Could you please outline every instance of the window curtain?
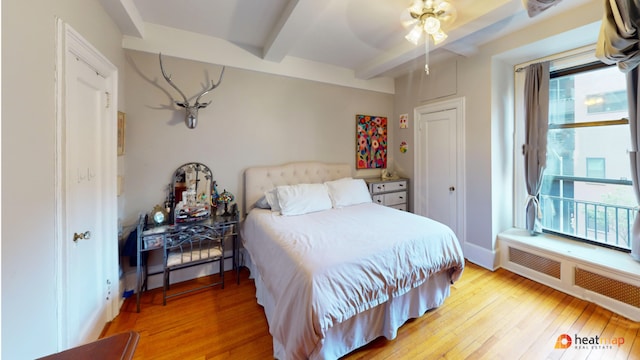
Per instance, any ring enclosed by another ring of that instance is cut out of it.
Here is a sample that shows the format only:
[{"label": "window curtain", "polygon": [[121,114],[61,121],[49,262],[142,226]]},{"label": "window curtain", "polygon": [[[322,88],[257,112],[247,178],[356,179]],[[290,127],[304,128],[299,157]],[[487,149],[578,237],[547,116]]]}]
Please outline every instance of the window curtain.
[{"label": "window curtain", "polygon": [[562,0],[522,0],[524,8],[526,9],[529,17],[533,17],[537,15],[551,7],[559,3]]},{"label": "window curtain", "polygon": [[[631,134],[631,147],[630,152],[631,174],[636,200],[640,205],[640,158],[637,153],[640,145],[640,137],[639,120],[640,116],[638,102],[640,98],[640,72],[638,68],[640,61],[640,0],[605,0],[605,9],[596,50],[596,56],[602,61],[609,64],[616,64],[620,70],[626,73],[630,130]],[[635,219],[631,231],[631,243],[632,247],[631,256],[636,260],[640,261],[640,211],[636,211]]]},{"label": "window curtain", "polygon": [[524,158],[526,187],[528,195],[525,207],[526,225],[527,230],[533,235],[542,231],[541,221],[542,217],[538,197],[542,183],[543,174],[546,163],[549,99],[549,62],[530,64],[526,69],[525,88],[524,94],[525,128]]}]

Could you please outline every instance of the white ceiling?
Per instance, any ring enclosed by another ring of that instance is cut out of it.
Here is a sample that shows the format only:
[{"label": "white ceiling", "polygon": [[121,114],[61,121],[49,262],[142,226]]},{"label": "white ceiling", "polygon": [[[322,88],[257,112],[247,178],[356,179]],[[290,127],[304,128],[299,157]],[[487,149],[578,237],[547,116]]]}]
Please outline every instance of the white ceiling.
[{"label": "white ceiling", "polygon": [[[303,59],[347,69],[353,72],[356,78],[365,80],[381,77],[395,77],[409,70],[424,67],[424,45],[413,46],[403,38],[407,31],[400,23],[400,14],[409,4],[411,0],[100,0],[126,36],[145,40],[145,28],[160,25],[206,36],[198,44],[206,48],[208,39],[213,43],[223,41],[252,55],[261,61],[280,63],[289,58]],[[484,43],[540,20],[551,14],[556,15],[590,0],[564,0],[553,8],[532,19],[527,16],[520,0],[450,0],[457,9],[457,20],[446,30],[449,35],[448,39],[437,47],[431,46],[431,59],[453,55],[471,56]],[[166,41],[177,41],[173,38]]]}]

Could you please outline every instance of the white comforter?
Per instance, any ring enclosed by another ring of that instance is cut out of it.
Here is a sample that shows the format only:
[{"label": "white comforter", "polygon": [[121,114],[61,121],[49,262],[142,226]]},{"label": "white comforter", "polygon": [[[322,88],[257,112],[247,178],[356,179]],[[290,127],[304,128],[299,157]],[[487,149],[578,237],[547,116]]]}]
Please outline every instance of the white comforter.
[{"label": "white comforter", "polygon": [[248,214],[242,229],[243,243],[276,303],[273,313],[267,314],[271,333],[285,348],[289,359],[307,359],[323,338],[326,331],[335,323],[340,322],[386,301],[391,297],[401,295],[421,284],[432,274],[442,271],[449,272],[452,283],[458,279],[464,267],[464,258],[456,235],[445,225],[417,215],[370,203],[296,216],[281,216],[264,209],[254,209]]}]

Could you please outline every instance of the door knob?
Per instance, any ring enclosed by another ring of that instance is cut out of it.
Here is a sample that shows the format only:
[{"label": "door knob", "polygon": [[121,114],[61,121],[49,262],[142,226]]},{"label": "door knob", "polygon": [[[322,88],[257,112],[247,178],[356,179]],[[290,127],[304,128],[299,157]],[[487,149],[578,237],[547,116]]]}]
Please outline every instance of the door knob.
[{"label": "door knob", "polygon": [[450,188],[449,186],[449,191],[451,192],[455,191],[455,187],[451,186]]},{"label": "door knob", "polygon": [[77,242],[79,240],[86,240],[90,239],[91,235],[90,231],[86,231],[83,233],[74,233],[73,240],[75,242]]}]

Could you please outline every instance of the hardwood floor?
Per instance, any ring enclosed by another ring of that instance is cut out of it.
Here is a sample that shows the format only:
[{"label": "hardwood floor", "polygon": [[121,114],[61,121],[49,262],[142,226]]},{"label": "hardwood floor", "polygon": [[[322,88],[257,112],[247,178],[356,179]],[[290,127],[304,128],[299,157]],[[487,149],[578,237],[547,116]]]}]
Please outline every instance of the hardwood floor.
[{"label": "hardwood floor", "polygon": [[[380,338],[346,356],[349,360],[360,359],[640,359],[640,323],[629,320],[591,303],[575,298],[502,269],[492,272],[468,263],[461,279],[451,287],[451,295],[440,308],[428,312],[420,318],[409,321],[399,329],[397,338],[393,340]],[[227,271],[225,289],[216,287],[168,300],[167,305],[162,307],[162,293],[156,289],[143,294],[141,313],[135,313],[135,297],[127,298],[119,316],[106,326],[103,336],[130,330],[139,331],[140,338],[134,359],[272,359],[272,343],[263,309],[256,303],[254,282],[248,278],[248,270],[242,269],[240,286],[235,283],[235,273]],[[569,334],[573,340],[576,335],[587,341],[596,339],[623,339],[624,343],[602,346],[584,345],[585,349],[575,349],[575,342],[569,349],[555,349],[556,341],[561,334]],[[201,279],[173,285],[174,290],[184,286],[192,286]]]}]

